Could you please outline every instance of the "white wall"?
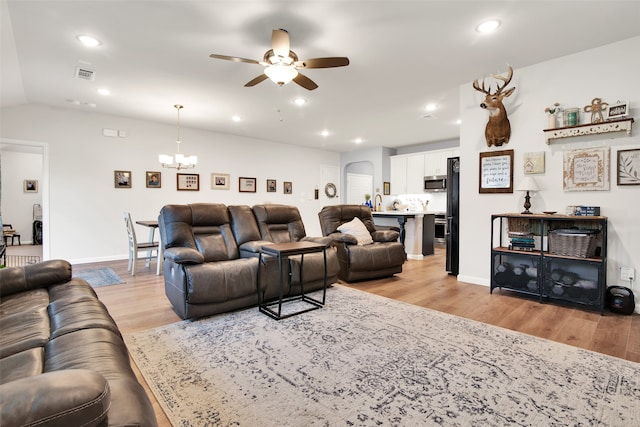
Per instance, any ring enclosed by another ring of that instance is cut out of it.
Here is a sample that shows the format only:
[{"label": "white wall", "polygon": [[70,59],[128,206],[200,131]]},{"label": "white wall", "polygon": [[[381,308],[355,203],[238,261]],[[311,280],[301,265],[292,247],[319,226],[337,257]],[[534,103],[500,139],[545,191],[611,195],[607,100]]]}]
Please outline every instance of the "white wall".
[{"label": "white wall", "polygon": [[[533,212],[552,211],[564,212],[567,205],[600,205],[602,214],[609,218],[607,281],[608,285],[630,285],[619,280],[619,266],[632,266],[640,275],[640,222],[638,218],[640,186],[616,186],[616,167],[617,151],[623,149],[640,148],[640,78],[640,36],[631,39],[521,69],[515,63],[512,85],[516,87],[514,94],[505,101],[511,124],[512,132],[509,144],[497,149],[514,149],[514,188],[523,178],[523,153],[543,151],[545,155],[546,170],[544,174],[532,175],[542,190],[531,199]],[[520,212],[523,208],[523,193],[516,191],[512,194],[478,194],[479,152],[497,150],[487,148],[484,137],[484,128],[489,114],[478,106],[483,98],[469,83],[460,87],[462,125],[461,130],[461,242],[459,280],[488,285],[490,276],[490,217],[491,213]],[[604,102],[614,103],[618,100],[630,100],[631,113],[636,119],[632,136],[612,139],[603,134],[599,140],[587,142],[564,140],[546,146],[542,130],[547,127],[546,107],[558,101],[563,107],[582,107],[590,104],[594,97],[600,97]],[[610,191],[563,192],[563,151],[595,146],[611,147],[610,160],[611,187]],[[640,295],[637,278],[634,288],[636,295]]]},{"label": "white wall", "polygon": [[[200,174],[200,192],[176,191],[176,170],[162,170],[157,161],[159,153],[174,154],[176,131],[175,125],[166,125],[101,114],[31,105],[2,109],[2,123],[1,136],[3,140],[38,141],[48,146],[49,170],[43,179],[49,181],[49,253],[43,253],[45,258],[64,258],[76,263],[126,258],[126,234],[122,217],[123,211],[130,211],[134,220],[156,219],[161,206],[171,203],[215,202],[227,204],[281,203],[299,206],[308,236],[321,235],[317,214],[326,201],[313,199],[315,188],[320,186],[320,169],[322,165],[340,166],[340,153],[298,147],[186,128],[182,129],[182,152],[199,156],[199,165],[185,172]],[[231,190],[211,190],[209,175],[214,172],[231,174]],[[132,170],[132,189],[116,189],[113,182],[113,170]],[[148,189],[145,185],[145,171],[162,171],[162,189]],[[239,176],[257,178],[257,193],[238,193]],[[128,138],[110,138],[102,136],[102,128],[127,130]],[[266,193],[266,179],[277,179],[278,193]],[[293,195],[284,195],[282,189],[283,181],[293,181]],[[146,237],[147,230],[142,227],[137,231]]]},{"label": "white wall", "polygon": [[[21,237],[21,244],[32,244],[33,205],[38,204],[42,205],[42,199],[43,189],[41,188],[43,171],[43,153],[21,152],[18,147],[5,144],[1,150],[1,167],[2,175],[0,179],[2,186],[2,198],[0,208],[3,222],[11,225]],[[38,193],[31,192],[25,193],[22,185],[26,179],[38,181]],[[15,238],[13,243],[18,244]]]}]

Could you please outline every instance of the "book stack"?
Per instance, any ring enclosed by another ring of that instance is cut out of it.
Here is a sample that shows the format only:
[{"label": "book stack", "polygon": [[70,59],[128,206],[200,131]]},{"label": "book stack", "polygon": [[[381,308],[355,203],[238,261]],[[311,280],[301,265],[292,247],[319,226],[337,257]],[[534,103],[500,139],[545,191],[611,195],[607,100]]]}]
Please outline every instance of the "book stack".
[{"label": "book stack", "polygon": [[526,251],[533,251],[535,248],[535,244],[534,235],[530,232],[526,232],[510,231],[508,234],[510,241],[509,249],[513,250]]}]

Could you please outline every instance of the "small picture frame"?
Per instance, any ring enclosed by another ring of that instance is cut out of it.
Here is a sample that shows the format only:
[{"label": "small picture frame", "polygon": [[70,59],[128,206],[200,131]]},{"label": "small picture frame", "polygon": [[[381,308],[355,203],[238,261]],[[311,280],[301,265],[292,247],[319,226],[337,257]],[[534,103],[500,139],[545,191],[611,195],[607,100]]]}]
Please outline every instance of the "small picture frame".
[{"label": "small picture frame", "polygon": [[610,147],[599,147],[564,151],[563,172],[563,191],[606,191],[610,190]]},{"label": "small picture frame", "polygon": [[211,188],[215,190],[229,190],[230,186],[229,187],[230,176],[229,174],[221,173],[211,173]]},{"label": "small picture frame", "polygon": [[479,158],[479,193],[513,193],[513,166],[514,150],[501,150],[490,152],[481,152]]},{"label": "small picture frame", "polygon": [[390,195],[390,182],[383,182],[383,195]]},{"label": "small picture frame", "polygon": [[239,180],[239,192],[250,192],[255,193],[256,191],[256,178],[244,177],[240,177]]},{"label": "small picture frame", "polygon": [[612,120],[625,118],[629,112],[629,101],[622,102],[618,101],[617,103],[609,106],[607,110],[607,120]]},{"label": "small picture frame", "polygon": [[292,194],[292,182],[285,181],[283,184],[283,190],[284,194]]},{"label": "small picture frame", "polygon": [[177,191],[199,191],[199,174],[191,174],[177,173]]},{"label": "small picture frame", "polygon": [[627,150],[618,150],[617,155],[617,186],[626,185],[640,185],[640,149],[631,149]]},{"label": "small picture frame", "polygon": [[539,152],[533,152],[525,153],[523,157],[523,166],[524,174],[541,174],[545,172],[545,154],[544,150]]},{"label": "small picture frame", "polygon": [[39,181],[35,180],[28,179],[23,181],[23,191],[26,193],[37,193],[38,191],[38,182]]},{"label": "small picture frame", "polygon": [[157,171],[146,171],[146,187],[149,188],[161,188],[161,172]]},{"label": "small picture frame", "polygon": [[274,179],[267,179],[266,184],[267,192],[276,192],[277,190],[277,181]]},{"label": "small picture frame", "polygon": [[131,171],[114,170],[114,188],[131,188]]}]

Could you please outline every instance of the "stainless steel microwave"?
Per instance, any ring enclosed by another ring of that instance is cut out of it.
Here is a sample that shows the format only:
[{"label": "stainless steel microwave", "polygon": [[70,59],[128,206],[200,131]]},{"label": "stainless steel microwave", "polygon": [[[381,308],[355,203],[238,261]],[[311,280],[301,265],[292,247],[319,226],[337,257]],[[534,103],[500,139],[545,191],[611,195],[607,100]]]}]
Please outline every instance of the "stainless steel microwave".
[{"label": "stainless steel microwave", "polygon": [[446,175],[439,175],[435,176],[424,176],[424,192],[442,192],[446,191],[446,183],[447,179]]}]

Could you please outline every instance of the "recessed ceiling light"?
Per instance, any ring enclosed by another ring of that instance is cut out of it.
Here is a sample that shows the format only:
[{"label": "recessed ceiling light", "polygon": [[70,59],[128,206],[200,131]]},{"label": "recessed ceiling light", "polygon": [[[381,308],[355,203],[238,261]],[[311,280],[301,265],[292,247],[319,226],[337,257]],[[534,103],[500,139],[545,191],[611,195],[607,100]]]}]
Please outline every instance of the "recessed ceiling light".
[{"label": "recessed ceiling light", "polygon": [[101,41],[93,37],[86,35],[79,35],[75,37],[82,43],[86,46],[91,47],[93,47],[101,45],[102,43]]},{"label": "recessed ceiling light", "polygon": [[232,116],[232,120],[235,122],[239,122],[241,121],[241,117],[237,115],[233,115],[235,116]]},{"label": "recessed ceiling light", "polygon": [[457,125],[459,125],[463,122],[462,121],[461,119],[457,119],[456,122]]},{"label": "recessed ceiling light", "polygon": [[299,106],[302,106],[306,104],[306,100],[303,98],[299,98],[301,97],[294,99],[294,103]]},{"label": "recessed ceiling light", "polygon": [[431,103],[430,103],[425,106],[426,111],[433,111],[437,109],[438,108],[437,104]]},{"label": "recessed ceiling light", "polygon": [[320,132],[321,136],[326,137],[329,135],[329,131],[328,130],[324,130]]},{"label": "recessed ceiling light", "polygon": [[363,142],[364,141],[360,138],[356,138],[354,141],[354,143],[359,144]]},{"label": "recessed ceiling light", "polygon": [[110,95],[110,90],[105,88],[99,88],[98,90],[97,88],[97,93],[104,96]]},{"label": "recessed ceiling light", "polygon": [[482,33],[490,33],[494,31],[501,25],[501,21],[495,19],[491,19],[483,22],[476,27],[476,31]]}]

